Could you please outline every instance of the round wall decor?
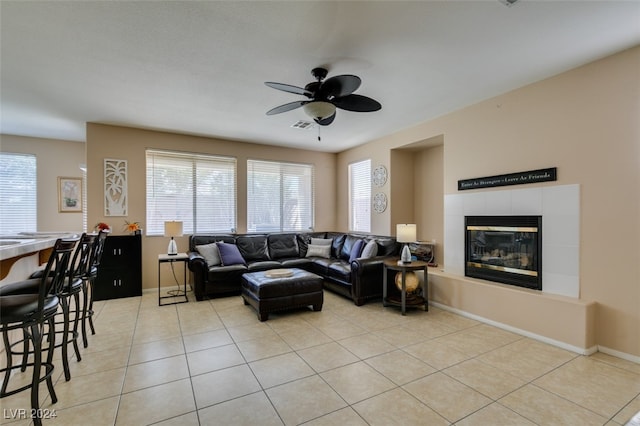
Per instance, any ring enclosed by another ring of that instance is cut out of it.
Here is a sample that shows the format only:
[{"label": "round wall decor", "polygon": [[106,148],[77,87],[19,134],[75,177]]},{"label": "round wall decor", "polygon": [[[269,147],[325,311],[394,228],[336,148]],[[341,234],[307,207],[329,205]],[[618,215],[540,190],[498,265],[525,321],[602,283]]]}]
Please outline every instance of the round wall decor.
[{"label": "round wall decor", "polygon": [[373,202],[373,208],[376,213],[381,213],[385,211],[387,206],[387,198],[385,194],[383,193],[377,193],[374,195]]},{"label": "round wall decor", "polygon": [[383,186],[386,183],[388,175],[387,170],[384,165],[379,165],[373,170],[372,175],[372,180],[375,185],[379,187]]}]

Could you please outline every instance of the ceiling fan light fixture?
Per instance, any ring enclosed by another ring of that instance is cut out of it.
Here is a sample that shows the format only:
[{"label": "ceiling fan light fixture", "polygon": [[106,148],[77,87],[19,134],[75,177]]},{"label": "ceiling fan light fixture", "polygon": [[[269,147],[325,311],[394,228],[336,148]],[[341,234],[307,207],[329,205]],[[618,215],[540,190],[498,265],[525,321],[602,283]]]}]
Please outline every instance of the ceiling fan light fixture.
[{"label": "ceiling fan light fixture", "polygon": [[313,102],[306,103],[303,107],[303,109],[307,115],[314,119],[322,120],[333,115],[336,111],[336,107],[332,103],[324,101],[311,101]]}]

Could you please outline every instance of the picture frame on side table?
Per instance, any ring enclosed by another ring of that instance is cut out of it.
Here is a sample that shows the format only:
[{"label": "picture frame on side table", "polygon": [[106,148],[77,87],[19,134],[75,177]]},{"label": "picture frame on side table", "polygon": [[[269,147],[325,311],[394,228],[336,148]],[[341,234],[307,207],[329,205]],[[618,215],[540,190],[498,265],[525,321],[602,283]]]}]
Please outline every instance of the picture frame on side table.
[{"label": "picture frame on side table", "polygon": [[83,211],[83,205],[82,194],[83,196],[82,178],[70,177],[58,177],[58,205],[60,213],[74,213]]}]

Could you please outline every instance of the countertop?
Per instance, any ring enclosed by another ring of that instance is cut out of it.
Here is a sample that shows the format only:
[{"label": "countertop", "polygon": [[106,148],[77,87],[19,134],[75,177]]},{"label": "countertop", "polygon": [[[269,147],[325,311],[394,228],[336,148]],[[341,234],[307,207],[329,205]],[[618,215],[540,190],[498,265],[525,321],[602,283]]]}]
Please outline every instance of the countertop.
[{"label": "countertop", "polygon": [[52,247],[58,238],[78,238],[81,234],[70,232],[25,232],[10,235],[0,236],[0,260],[4,260],[22,256]]}]

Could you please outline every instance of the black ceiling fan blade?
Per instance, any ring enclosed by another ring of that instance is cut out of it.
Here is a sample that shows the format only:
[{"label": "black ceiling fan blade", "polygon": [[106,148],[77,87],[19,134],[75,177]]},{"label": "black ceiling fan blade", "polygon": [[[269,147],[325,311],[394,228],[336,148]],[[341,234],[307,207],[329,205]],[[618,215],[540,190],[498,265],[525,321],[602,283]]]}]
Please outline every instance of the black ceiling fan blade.
[{"label": "black ceiling fan blade", "polygon": [[332,123],[334,120],[336,116],[336,115],[335,111],[332,115],[324,119],[320,120],[316,118],[316,119],[313,120],[318,124],[322,126],[326,126]]},{"label": "black ceiling fan blade", "polygon": [[354,75],[340,75],[329,78],[322,83],[319,90],[320,96],[328,99],[346,96],[349,95],[359,88],[361,83],[361,79]]},{"label": "black ceiling fan blade", "polygon": [[265,114],[269,115],[273,115],[285,112],[301,107],[310,101],[306,101],[302,100],[300,101],[296,101],[281,105],[270,110]]},{"label": "black ceiling fan blade", "polygon": [[304,95],[310,97],[312,96],[312,93],[307,90],[303,88],[291,85],[281,83],[271,82],[265,82],[265,85],[272,88],[283,91],[296,94]]},{"label": "black ceiling fan blade", "polygon": [[349,95],[333,99],[331,101],[336,107],[345,110],[357,112],[370,112],[377,111],[381,109],[381,104],[373,99],[365,96],[354,94]]}]

